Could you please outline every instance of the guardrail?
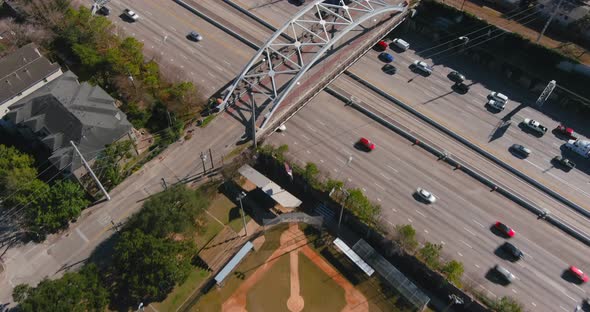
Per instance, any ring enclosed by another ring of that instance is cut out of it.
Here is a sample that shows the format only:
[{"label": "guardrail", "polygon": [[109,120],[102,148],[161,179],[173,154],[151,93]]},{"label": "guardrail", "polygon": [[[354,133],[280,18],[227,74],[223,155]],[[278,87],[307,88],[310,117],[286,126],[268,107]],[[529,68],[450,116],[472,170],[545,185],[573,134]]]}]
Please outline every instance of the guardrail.
[{"label": "guardrail", "polygon": [[421,138],[410,133],[406,130],[386,120],[374,112],[364,107],[353,101],[348,97],[329,87],[324,90],[330,94],[371,118],[379,123],[426,150],[457,169],[460,170],[499,193],[543,219],[590,247],[590,236],[576,229],[562,220],[552,215],[521,197],[517,195],[507,187],[500,184],[485,175],[466,165],[463,161],[459,160],[454,156],[448,155],[441,149]]}]

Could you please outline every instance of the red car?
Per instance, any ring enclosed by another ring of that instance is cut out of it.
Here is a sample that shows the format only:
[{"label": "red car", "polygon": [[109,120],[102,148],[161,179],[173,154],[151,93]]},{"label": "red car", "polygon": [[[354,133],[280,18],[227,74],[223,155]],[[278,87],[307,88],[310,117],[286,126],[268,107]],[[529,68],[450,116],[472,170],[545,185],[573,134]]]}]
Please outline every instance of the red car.
[{"label": "red car", "polygon": [[368,139],[363,137],[359,140],[359,144],[366,148],[367,150],[371,151],[375,149],[375,144],[373,143]]},{"label": "red car", "polygon": [[554,131],[560,135],[561,135],[569,139],[576,139],[576,137],[575,133],[573,129],[560,124],[560,125],[557,126]]},{"label": "red car", "polygon": [[388,44],[383,40],[381,40],[376,44],[377,48],[383,51],[387,49],[388,48]]},{"label": "red car", "polygon": [[515,231],[506,225],[498,221],[498,222],[495,223],[495,228],[497,229],[505,235],[509,237],[513,237],[515,235]]},{"label": "red car", "polygon": [[569,271],[574,275],[582,282],[587,282],[589,279],[588,275],[587,275],[582,271],[578,268],[574,266],[570,266]]}]

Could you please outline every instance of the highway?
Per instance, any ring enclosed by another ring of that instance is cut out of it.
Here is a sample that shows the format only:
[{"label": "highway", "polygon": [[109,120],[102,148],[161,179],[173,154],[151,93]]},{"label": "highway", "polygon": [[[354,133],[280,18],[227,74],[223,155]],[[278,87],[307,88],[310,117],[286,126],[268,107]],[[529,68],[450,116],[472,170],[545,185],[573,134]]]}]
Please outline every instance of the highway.
[{"label": "highway", "polygon": [[[321,94],[288,123],[286,134],[272,136],[270,141],[277,144],[288,142],[291,148],[290,154],[301,162],[312,161],[336,176],[348,155],[353,155],[353,161],[340,175],[348,181],[347,186],[358,186],[383,207],[383,221],[388,224],[412,223],[426,240],[444,244],[445,257],[465,262],[467,283],[495,295],[512,295],[535,311],[571,310],[586,295],[586,287],[574,285],[560,276],[570,263],[590,271],[584,261],[589,255],[586,247],[513,203],[460,172],[453,170],[429,154],[357,112],[325,93]],[[138,209],[142,199],[162,189],[160,178],[165,177],[173,181],[195,174],[201,169],[196,157],[186,157],[212,147],[216,156],[229,152],[244,127],[223,113],[206,129],[199,132],[189,141],[175,144],[158,159],[151,162],[113,191],[113,202],[100,204],[88,210],[64,236],[53,236],[43,244],[22,246],[8,250],[5,264],[10,275],[4,275],[3,285],[15,285],[22,282],[34,283],[44,276],[58,276],[67,268],[73,268],[113,231],[109,221],[119,222]],[[131,0],[112,0],[109,5],[113,13],[109,18],[125,32],[144,42],[147,55],[152,55],[162,63],[160,68],[175,79],[192,79],[208,95],[222,88],[236,76],[255,51],[171,1],[143,1],[140,6]],[[271,32],[250,19],[238,14],[221,1],[189,2],[206,10],[256,44],[266,41]],[[504,240],[490,232],[489,226],[497,220],[505,221],[518,232],[513,242],[526,253],[524,261],[513,264],[494,256],[494,250]],[[285,1],[243,1],[235,1],[275,26],[281,26],[298,8]],[[369,73],[367,80],[381,84],[385,78],[394,81],[410,74],[399,68],[399,76],[390,77],[382,73],[374,53],[370,53],[361,61],[367,68],[353,67],[353,71],[359,75]],[[502,287],[487,280],[485,274],[496,262],[506,266],[519,278],[512,286]],[[417,186],[426,187],[438,196],[439,200],[433,207],[417,203],[411,196]],[[420,93],[405,85],[394,89],[392,82],[389,92],[412,104],[421,102],[415,96]],[[361,136],[366,136],[377,142],[377,149],[369,155],[356,150],[351,145]],[[127,23],[116,15],[129,5],[141,16],[137,23]],[[445,139],[448,146],[476,163],[483,163],[482,159],[468,155],[466,149]],[[454,131],[462,130],[464,119],[456,125],[454,114],[441,114]],[[184,37],[192,30],[201,33],[205,39],[197,44]],[[0,287],[0,300],[8,300],[11,287]],[[441,135],[420,124],[423,134],[436,138]],[[562,215],[572,222],[577,222],[569,210]],[[534,200],[544,201],[543,196],[530,192]],[[429,81],[416,77],[415,81],[429,85]],[[550,126],[542,116],[533,115],[538,119]],[[530,162],[537,162],[535,150]],[[548,140],[551,134],[546,135],[538,142]],[[396,63],[403,58],[396,55]]]}]

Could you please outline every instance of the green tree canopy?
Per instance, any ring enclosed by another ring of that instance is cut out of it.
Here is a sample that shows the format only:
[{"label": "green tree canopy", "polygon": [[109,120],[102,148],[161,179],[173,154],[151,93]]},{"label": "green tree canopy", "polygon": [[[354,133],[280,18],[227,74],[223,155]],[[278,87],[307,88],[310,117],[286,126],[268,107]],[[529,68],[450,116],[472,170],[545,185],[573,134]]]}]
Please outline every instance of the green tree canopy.
[{"label": "green tree canopy", "polygon": [[461,279],[464,272],[464,267],[462,263],[455,260],[453,260],[446,263],[441,270],[447,277],[447,280],[459,287],[461,286]]},{"label": "green tree canopy", "polygon": [[407,224],[405,225],[400,225],[396,226],[397,234],[396,240],[399,244],[400,248],[408,252],[414,252],[418,246],[418,242],[416,236],[416,231],[411,225]]},{"label": "green tree canopy", "polygon": [[66,273],[62,278],[54,280],[46,279],[40,282],[37,287],[30,287],[29,285],[23,284],[16,286],[13,292],[13,298],[19,305],[19,311],[28,312],[40,311],[49,312],[56,312],[71,311],[75,312],[96,311],[104,311],[108,303],[108,292],[102,285],[100,281],[100,276],[95,265],[87,265],[82,268],[80,272],[74,272]]},{"label": "green tree canopy", "polygon": [[208,198],[199,191],[192,190],[183,185],[179,185],[157,194],[152,197],[145,202],[141,211],[131,217],[128,223],[128,228],[133,229],[139,229],[145,233],[160,238],[168,237],[174,233],[189,235],[196,229],[196,220],[209,204]]},{"label": "green tree canopy", "polygon": [[97,158],[93,166],[98,173],[98,177],[107,188],[111,188],[121,183],[124,178],[123,172],[121,172],[120,163],[122,160],[133,157],[132,151],[133,143],[129,140],[112,143],[104,149]]},{"label": "green tree canopy", "polygon": [[511,297],[507,297],[505,296],[495,301],[492,307],[495,311],[502,312],[522,312],[523,308],[521,304]]},{"label": "green tree canopy", "polygon": [[419,258],[423,260],[431,269],[438,270],[440,267],[440,254],[443,247],[439,244],[434,244],[427,241],[424,246],[418,251]]},{"label": "green tree canopy", "polygon": [[376,219],[380,211],[380,206],[372,203],[363,193],[361,189],[357,188],[353,189],[349,189],[348,192],[349,194],[346,200],[346,207],[356,216],[363,222],[371,226],[375,225]]},{"label": "green tree canopy", "polygon": [[196,249],[192,241],[175,242],[169,239],[159,238],[144,233],[138,229],[124,231],[114,248],[113,267],[116,279],[116,286],[118,295],[134,303],[140,300],[154,301],[163,299],[173,289],[176,284],[181,283],[186,279],[190,271],[192,258],[196,253]]}]

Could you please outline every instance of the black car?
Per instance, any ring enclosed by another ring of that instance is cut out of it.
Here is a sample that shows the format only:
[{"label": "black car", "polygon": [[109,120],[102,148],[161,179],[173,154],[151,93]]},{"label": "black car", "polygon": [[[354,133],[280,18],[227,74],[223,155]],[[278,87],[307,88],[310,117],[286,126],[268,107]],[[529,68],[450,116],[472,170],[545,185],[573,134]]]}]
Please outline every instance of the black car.
[{"label": "black car", "polygon": [[397,71],[396,67],[390,64],[387,64],[383,66],[382,69],[383,72],[390,75],[394,75]]},{"label": "black car", "polygon": [[555,156],[553,159],[554,162],[564,167],[565,169],[570,170],[575,168],[576,166],[576,164],[570,160],[564,157],[560,156]]},{"label": "black car", "polygon": [[506,242],[502,245],[502,249],[510,255],[513,259],[518,260],[523,258],[524,256],[523,252],[515,246],[512,244],[508,242]]},{"label": "black car", "polygon": [[109,16],[110,14],[110,9],[108,7],[104,6],[102,6],[97,12],[102,15],[105,16]]},{"label": "black car", "polygon": [[461,82],[462,83],[456,83],[452,86],[453,90],[457,91],[459,93],[464,94],[468,92],[469,90],[469,86]]},{"label": "black car", "polygon": [[515,144],[511,146],[511,149],[516,153],[520,155],[525,158],[527,157],[531,154],[531,150],[527,148],[522,145],[519,144]]},{"label": "black car", "polygon": [[461,83],[465,80],[465,76],[456,71],[453,71],[448,74],[448,78],[452,81],[457,83]]}]

